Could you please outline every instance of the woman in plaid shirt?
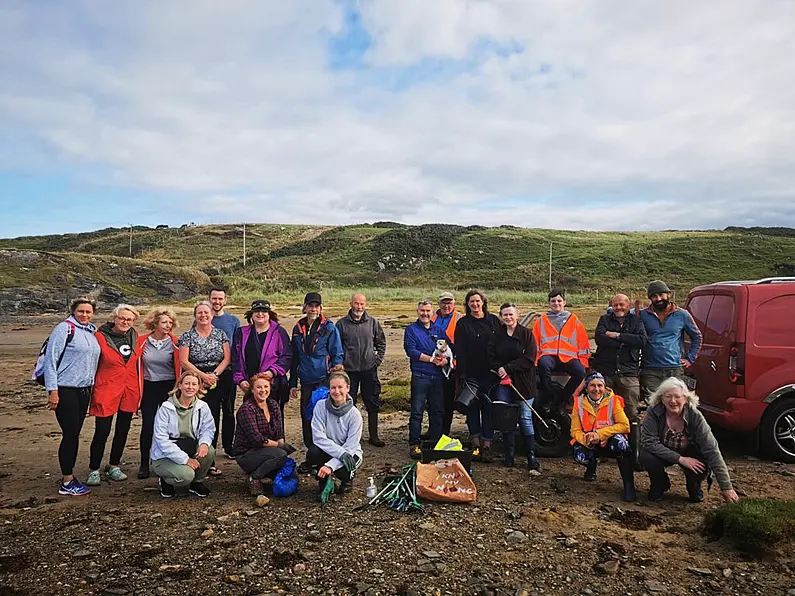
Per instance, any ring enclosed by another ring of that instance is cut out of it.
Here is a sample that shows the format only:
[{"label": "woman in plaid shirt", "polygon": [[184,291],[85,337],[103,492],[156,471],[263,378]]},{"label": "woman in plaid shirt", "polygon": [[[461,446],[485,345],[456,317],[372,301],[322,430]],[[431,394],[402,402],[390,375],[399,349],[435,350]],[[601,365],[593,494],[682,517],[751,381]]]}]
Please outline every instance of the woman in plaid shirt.
[{"label": "woman in plaid shirt", "polygon": [[285,442],[279,405],[271,396],[271,377],[265,373],[260,373],[251,377],[249,390],[236,416],[236,431],[234,441],[236,460],[242,469],[249,474],[250,489],[253,495],[258,495],[263,493],[262,480],[266,478],[273,479],[285,463],[289,454],[296,450]]}]

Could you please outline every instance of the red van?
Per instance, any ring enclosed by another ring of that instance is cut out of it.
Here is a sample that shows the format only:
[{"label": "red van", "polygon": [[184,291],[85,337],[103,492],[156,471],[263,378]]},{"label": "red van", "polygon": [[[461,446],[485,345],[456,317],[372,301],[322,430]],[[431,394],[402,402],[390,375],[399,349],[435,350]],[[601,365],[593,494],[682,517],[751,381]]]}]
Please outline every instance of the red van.
[{"label": "red van", "polygon": [[779,277],[750,281],[721,282],[695,288],[690,292],[685,306],[692,315],[703,334],[703,342],[697,362],[686,371],[686,382],[700,396],[700,408],[710,423],[738,432],[757,433],[758,440],[771,457],[782,461],[795,462],[795,277]]}]

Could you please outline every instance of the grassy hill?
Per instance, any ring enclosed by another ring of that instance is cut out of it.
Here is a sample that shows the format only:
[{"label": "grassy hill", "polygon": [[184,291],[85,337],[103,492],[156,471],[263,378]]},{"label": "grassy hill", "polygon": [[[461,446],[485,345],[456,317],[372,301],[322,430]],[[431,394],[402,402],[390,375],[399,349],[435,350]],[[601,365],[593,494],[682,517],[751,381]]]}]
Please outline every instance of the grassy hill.
[{"label": "grassy hill", "polygon": [[[601,297],[619,289],[640,294],[649,280],[661,277],[682,294],[695,285],[729,279],[747,279],[795,273],[795,231],[790,228],[732,228],[722,231],[608,232],[563,231],[502,226],[492,228],[438,224],[410,226],[385,222],[341,227],[262,224],[249,224],[246,228],[247,262],[243,266],[242,225],[220,225],[161,229],[133,228],[132,241],[133,262],[162,267],[161,275],[190,272],[230,285],[237,294],[298,291],[310,288],[349,288],[358,286],[400,288],[415,287],[463,289],[474,286],[531,292],[547,290],[549,247],[553,248],[553,283],[574,292],[589,293],[599,290]],[[78,263],[80,254],[119,259],[130,254],[130,229],[111,228],[90,233],[1,239],[0,248],[70,254]],[[27,285],[23,277],[7,266],[0,270],[0,289]],[[128,279],[117,282],[135,295],[153,291],[138,291],[137,283]]]}]

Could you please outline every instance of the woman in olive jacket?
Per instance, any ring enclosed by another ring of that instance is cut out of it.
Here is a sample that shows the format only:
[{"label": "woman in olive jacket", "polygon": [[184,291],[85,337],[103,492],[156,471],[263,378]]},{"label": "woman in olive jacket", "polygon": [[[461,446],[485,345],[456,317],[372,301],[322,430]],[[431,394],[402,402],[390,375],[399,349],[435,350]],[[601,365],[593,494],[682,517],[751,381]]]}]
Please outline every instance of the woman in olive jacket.
[{"label": "woman in olive jacket", "polygon": [[[512,384],[531,405],[537,393],[537,385],[535,361],[537,352],[535,340],[530,330],[522,325],[518,324],[518,310],[515,304],[505,302],[500,309],[501,325],[489,344],[487,351],[489,365],[497,372],[501,379],[501,383],[494,393],[495,400],[511,403],[519,402],[520,420],[519,424],[527,453],[527,466],[532,475],[539,475],[540,465],[535,455],[535,443],[532,411],[519,397],[508,383]],[[515,432],[503,432],[504,446],[504,464],[508,467],[514,466],[515,444]]]}]

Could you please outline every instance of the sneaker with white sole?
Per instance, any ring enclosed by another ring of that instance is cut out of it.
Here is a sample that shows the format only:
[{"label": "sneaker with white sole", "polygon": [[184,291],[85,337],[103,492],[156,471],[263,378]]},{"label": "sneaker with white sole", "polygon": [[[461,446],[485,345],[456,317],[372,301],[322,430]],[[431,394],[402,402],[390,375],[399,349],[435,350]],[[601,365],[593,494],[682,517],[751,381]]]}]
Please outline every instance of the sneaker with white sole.
[{"label": "sneaker with white sole", "polygon": [[201,498],[208,497],[210,494],[210,490],[204,483],[200,482],[192,482],[189,487],[189,492]]},{"label": "sneaker with white sole", "polygon": [[82,496],[90,494],[91,490],[76,478],[73,477],[71,481],[67,484],[61,484],[58,491],[60,495],[69,496]]},{"label": "sneaker with white sole", "polygon": [[85,483],[86,486],[101,486],[101,476],[99,470],[90,470]]},{"label": "sneaker with white sole", "polygon": [[161,477],[159,480],[159,488],[161,497],[166,498],[173,498],[176,493],[175,488],[170,484],[165,481]]},{"label": "sneaker with white sole", "polygon": [[109,468],[106,473],[107,477],[111,480],[116,481],[123,481],[127,480],[128,476],[118,467],[114,466]]}]

